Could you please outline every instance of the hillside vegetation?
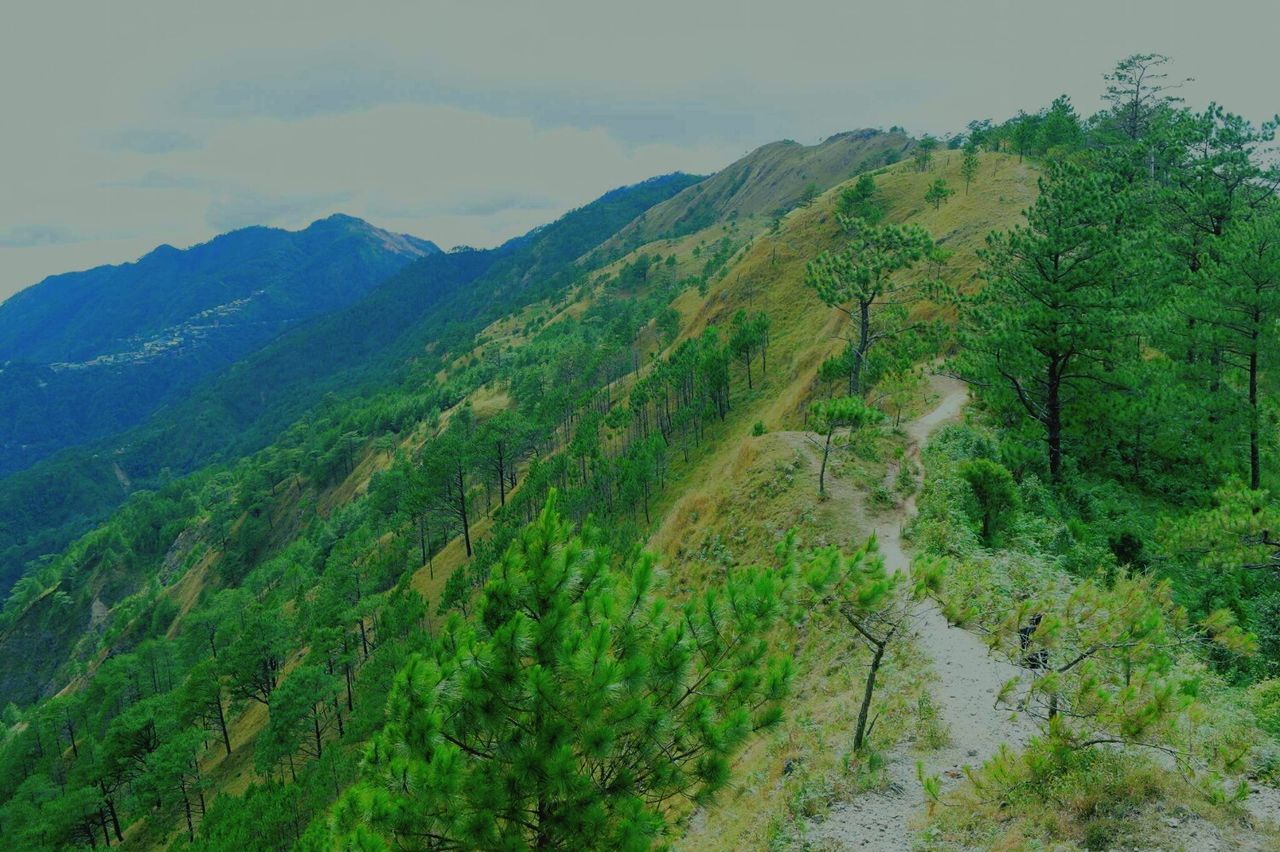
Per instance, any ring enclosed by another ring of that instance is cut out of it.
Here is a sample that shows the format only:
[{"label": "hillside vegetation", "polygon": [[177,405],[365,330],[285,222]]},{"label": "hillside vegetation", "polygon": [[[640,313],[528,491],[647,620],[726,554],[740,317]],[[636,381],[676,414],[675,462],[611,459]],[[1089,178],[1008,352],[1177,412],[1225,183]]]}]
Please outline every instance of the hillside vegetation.
[{"label": "hillside vegetation", "polygon": [[1137,55],[1115,68],[1105,112],[1083,120],[1066,99],[1000,124],[979,120],[948,141],[859,131],[814,146],[771,144],[701,182],[680,175],[622,190],[500,249],[425,257],[343,312],[275,345],[204,397],[252,407],[230,391],[238,380],[299,388],[297,406],[256,408],[257,441],[187,460],[185,475],[161,479],[20,580],[3,613],[5,722],[0,758],[0,834],[22,848],[130,847],[327,849],[564,848],[1276,848],[1280,841],[1280,632],[1274,530],[1276,321],[1280,318],[1280,179],[1262,156],[1273,134],[1216,108],[1192,113],[1152,83],[1168,60]]},{"label": "hillside vegetation", "polygon": [[415,259],[439,251],[433,243],[384,231],[352,217],[332,216],[296,233],[268,228],[245,228],[182,251],[163,245],[134,263],[54,276],[7,299],[0,308],[0,395],[10,403],[9,415],[0,426],[0,475],[27,467],[63,447],[87,444],[131,427],[166,403],[181,399],[200,378],[218,372],[299,323],[354,303],[387,277]]},{"label": "hillside vegetation", "polygon": [[538,297],[539,288],[565,286],[561,276],[578,258],[643,210],[694,182],[688,175],[671,175],[614,191],[554,223],[494,249],[431,254],[400,270],[360,299],[281,336],[224,371],[197,384],[186,395],[133,428],[106,440],[67,450],[0,481],[0,585],[13,584],[32,560],[54,554],[136,491],[158,490],[176,476],[215,463],[231,463],[264,447],[307,412],[321,406],[340,407],[355,395],[404,384],[415,387],[414,370],[431,377],[436,369],[420,357],[429,340],[439,347],[465,340],[495,312]]}]

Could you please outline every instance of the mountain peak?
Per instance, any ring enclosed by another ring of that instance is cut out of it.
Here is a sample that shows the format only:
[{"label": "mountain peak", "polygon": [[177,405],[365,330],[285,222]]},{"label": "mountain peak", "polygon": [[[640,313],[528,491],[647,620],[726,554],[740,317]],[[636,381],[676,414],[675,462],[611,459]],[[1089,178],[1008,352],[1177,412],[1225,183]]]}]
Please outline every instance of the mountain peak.
[{"label": "mountain peak", "polygon": [[359,227],[374,230],[375,226],[360,218],[340,212],[336,212],[327,216],[312,222],[307,228],[308,231],[312,228],[337,225]]},{"label": "mountain peak", "polygon": [[413,257],[420,257],[442,251],[435,243],[407,234],[392,232],[374,225],[363,219],[347,214],[338,212],[312,222],[302,233],[309,233],[343,231],[364,234],[380,242],[383,248],[397,254]]}]

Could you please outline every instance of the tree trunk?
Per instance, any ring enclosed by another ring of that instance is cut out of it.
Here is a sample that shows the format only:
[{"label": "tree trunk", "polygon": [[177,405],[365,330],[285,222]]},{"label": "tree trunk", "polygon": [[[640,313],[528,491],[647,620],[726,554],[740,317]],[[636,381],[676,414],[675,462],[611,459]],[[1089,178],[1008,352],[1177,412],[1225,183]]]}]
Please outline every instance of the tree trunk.
[{"label": "tree trunk", "polygon": [[181,787],[184,804],[185,817],[190,840],[194,842],[194,828],[192,816],[192,810],[190,800],[186,790],[186,785],[182,783]]},{"label": "tree trunk", "polygon": [[106,801],[113,828],[117,841],[123,843],[124,839],[119,820],[118,815],[113,799],[108,797]]},{"label": "tree trunk", "polygon": [[344,676],[346,687],[346,695],[348,710],[349,712],[353,711],[352,676],[350,664],[346,663],[344,666]]},{"label": "tree trunk", "polygon": [[231,756],[232,750],[230,741],[220,694],[215,696],[215,703],[219,725],[227,756]]},{"label": "tree trunk", "polygon": [[834,429],[832,428],[827,430],[820,470],[819,485],[819,491],[820,495],[825,495],[825,470],[827,465],[832,436]]},{"label": "tree trunk", "polygon": [[500,494],[500,506],[505,506],[506,489],[505,468],[505,460],[501,445],[499,445],[498,464],[498,479]]},{"label": "tree trunk", "polygon": [[1048,382],[1048,390],[1045,411],[1045,423],[1048,448],[1048,460],[1051,479],[1057,481],[1061,479],[1062,457],[1062,434],[1060,384],[1055,366],[1051,366]]},{"label": "tree trunk", "polygon": [[207,811],[205,799],[203,792],[203,787],[201,774],[199,768],[199,764],[198,760],[193,758],[192,764],[197,782],[197,791],[200,808],[200,812],[202,819]]},{"label": "tree trunk", "polygon": [[871,301],[859,301],[859,315],[858,328],[859,336],[857,346],[854,348],[850,374],[849,395],[854,396],[859,396],[862,390],[861,376],[866,354],[870,346],[870,334],[869,321]]},{"label": "tree trunk", "polygon": [[859,711],[855,735],[854,746],[854,751],[860,751],[865,743],[867,722],[871,703],[876,683],[877,674],[890,640],[896,628],[892,628],[881,643],[874,645],[875,649],[864,687],[864,693]]},{"label": "tree trunk", "polygon": [[1252,490],[1259,490],[1260,486],[1259,412],[1258,407],[1258,371],[1257,336],[1255,331],[1254,345],[1249,357],[1249,393],[1250,415],[1250,486]]},{"label": "tree trunk", "polygon": [[460,466],[457,471],[458,505],[458,509],[463,527],[466,557],[470,558],[472,554],[472,549],[469,531],[469,522],[467,513],[465,484],[462,470]]}]

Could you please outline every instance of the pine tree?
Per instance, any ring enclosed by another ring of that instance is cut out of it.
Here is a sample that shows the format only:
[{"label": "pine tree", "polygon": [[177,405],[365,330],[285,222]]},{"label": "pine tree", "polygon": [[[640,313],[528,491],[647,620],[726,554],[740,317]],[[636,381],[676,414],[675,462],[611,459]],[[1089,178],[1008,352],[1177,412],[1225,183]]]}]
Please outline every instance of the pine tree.
[{"label": "pine tree", "polygon": [[906,277],[907,273],[928,255],[934,244],[927,231],[917,225],[869,224],[862,220],[843,217],[839,220],[849,237],[845,248],[835,252],[824,252],[806,266],[805,283],[814,289],[824,303],[844,313],[854,323],[854,337],[849,342],[848,391],[853,397],[866,394],[862,379],[869,353],[876,344],[919,328],[919,324],[904,322],[901,314],[886,312],[882,322],[873,315],[873,309],[885,306],[904,306],[920,297],[927,288],[928,282]]},{"label": "pine tree", "polygon": [[554,490],[537,521],[522,531],[491,572],[471,623],[455,617],[425,654],[414,656],[397,677],[387,704],[387,726],[366,752],[364,778],[339,801],[334,820],[343,844],[365,848],[392,846],[505,849],[535,847],[647,849],[664,830],[663,804],[679,796],[703,802],[726,783],[731,756],[756,732],[777,723],[789,676],[788,661],[770,656],[762,636],[782,611],[780,573],[745,569],[683,607],[674,607],[655,596],[656,565],[648,554],[626,559],[618,570],[597,529],[587,526],[579,534],[558,514]]},{"label": "pine tree", "polygon": [[1173,578],[1193,616],[1203,618],[1220,608],[1226,608],[1248,629],[1257,633],[1261,654],[1250,662],[1265,676],[1280,676],[1280,621],[1276,617],[1280,596],[1280,504],[1266,490],[1252,490],[1235,480],[1217,490],[1211,506],[1189,514],[1163,520],[1156,535],[1167,575]]},{"label": "pine tree", "polygon": [[1227,366],[1244,374],[1250,488],[1257,490],[1261,484],[1261,452],[1263,416],[1259,385],[1260,377],[1268,364],[1275,360],[1280,335],[1280,209],[1272,205],[1247,219],[1234,223],[1227,231],[1205,270],[1212,287],[1198,291],[1194,313],[1212,334],[1213,348]]},{"label": "pine tree", "polygon": [[836,213],[851,218],[859,218],[871,224],[877,223],[883,216],[883,205],[873,177],[863,173],[853,185],[843,189],[837,197]]},{"label": "pine tree", "polygon": [[940,178],[932,182],[924,197],[926,202],[931,204],[937,209],[954,194],[954,190],[949,188],[945,179]]},{"label": "pine tree", "polygon": [[918,140],[913,151],[913,159],[916,170],[920,172],[928,171],[931,167],[934,153],[938,146],[938,141],[936,137],[926,134]]},{"label": "pine tree", "polygon": [[971,140],[964,146],[961,167],[961,173],[965,186],[965,192],[967,196],[971,182],[978,174],[980,163],[977,145]]},{"label": "pine tree", "polygon": [[1171,83],[1165,67],[1170,61],[1168,56],[1153,54],[1133,54],[1117,63],[1112,72],[1104,76],[1108,86],[1103,97],[1111,106],[1112,119],[1123,136],[1131,141],[1139,141],[1147,135],[1158,115],[1180,103],[1182,99],[1168,93],[1179,88],[1191,79],[1186,79]]},{"label": "pine tree", "polygon": [[850,396],[819,401],[812,404],[810,412],[810,420],[814,430],[822,437],[822,457],[819,476],[819,495],[825,495],[825,475],[834,437],[838,430],[847,429],[850,433],[884,419],[882,412],[869,406],[859,397]]},{"label": "pine tree", "polygon": [[331,729],[341,724],[341,710],[335,699],[340,687],[336,678],[316,664],[304,664],[288,675],[272,695],[268,725],[257,740],[255,758],[260,772],[267,775],[279,764],[288,763],[291,779],[296,780],[297,764],[295,756],[300,755],[317,761],[325,754],[325,742]]},{"label": "pine tree", "polygon": [[980,524],[980,535],[983,543],[989,546],[993,544],[997,533],[1012,522],[1011,514],[1017,509],[1018,495],[1016,483],[1008,470],[998,463],[987,459],[978,458],[965,461],[959,465],[957,472],[968,485],[974,500],[974,512]]},{"label": "pine tree", "polygon": [[964,302],[961,320],[959,372],[994,403],[1020,410],[1042,429],[1049,473],[1056,479],[1062,476],[1067,413],[1088,394],[1117,383],[1111,364],[1122,352],[1121,343],[1131,334],[1130,319],[1138,298],[1132,283],[1141,260],[1135,239],[1116,223],[1125,221],[1123,203],[1103,176],[1063,162],[1052,165],[1040,184],[1041,194],[1027,214],[1027,225],[989,237],[983,256],[989,282],[980,293]]},{"label": "pine tree", "polygon": [[[853,745],[854,751],[861,751],[867,743],[874,728],[875,717],[870,715],[879,673],[889,651],[904,637],[911,618],[911,599],[903,590],[905,574],[887,571],[874,536],[850,556],[843,555],[834,547],[823,548],[807,555],[803,569],[797,572],[809,597],[801,602],[811,610],[824,609],[841,618],[853,631],[853,636],[872,653],[859,706]],[[793,553],[793,536],[789,535],[779,548],[785,560],[788,553]]]}]

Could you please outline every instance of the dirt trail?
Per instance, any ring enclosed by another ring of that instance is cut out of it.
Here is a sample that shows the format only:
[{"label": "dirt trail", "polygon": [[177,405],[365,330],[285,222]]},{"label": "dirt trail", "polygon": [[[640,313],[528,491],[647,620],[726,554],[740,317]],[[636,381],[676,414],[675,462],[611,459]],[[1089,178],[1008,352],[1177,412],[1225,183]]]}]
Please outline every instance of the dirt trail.
[{"label": "dirt trail", "polygon": [[[1003,684],[1017,673],[1016,667],[991,657],[983,641],[967,631],[949,626],[936,604],[929,600],[918,605],[913,626],[912,647],[930,659],[937,677],[932,689],[934,702],[951,738],[948,747],[916,754],[908,746],[897,747],[885,755],[891,780],[887,791],[865,793],[834,807],[823,821],[809,824],[806,838],[818,848],[912,849],[912,821],[924,808],[923,793],[916,778],[915,761],[922,760],[928,774],[941,774],[944,787],[958,781],[965,765],[977,766],[994,754],[1002,743],[1015,747],[1023,745],[1033,732],[1030,723],[994,706],[995,698]],[[916,460],[933,431],[958,415],[967,400],[966,386],[949,377],[931,376],[931,387],[940,400],[932,410],[907,424],[908,457]],[[875,533],[888,568],[905,572],[910,565],[901,540],[901,528],[916,513],[914,497],[895,510],[878,514],[864,525]],[[861,528],[866,514],[863,493],[829,474],[828,501]],[[817,465],[816,452],[803,433],[789,433],[786,438]]]}]

